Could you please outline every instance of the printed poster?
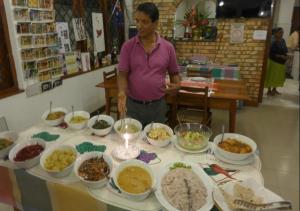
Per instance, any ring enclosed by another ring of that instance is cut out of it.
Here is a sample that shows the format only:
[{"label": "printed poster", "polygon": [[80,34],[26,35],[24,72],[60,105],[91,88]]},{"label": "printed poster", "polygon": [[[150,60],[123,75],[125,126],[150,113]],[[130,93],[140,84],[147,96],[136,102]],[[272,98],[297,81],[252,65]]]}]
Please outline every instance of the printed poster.
[{"label": "printed poster", "polygon": [[102,13],[92,13],[93,32],[94,44],[94,51],[98,52],[102,52],[105,51],[105,46],[103,22],[103,17]]},{"label": "printed poster", "polygon": [[233,23],[231,24],[230,39],[230,43],[243,43],[244,31],[244,23]]},{"label": "printed poster", "polygon": [[72,21],[75,36],[75,40],[78,41],[84,40],[87,39],[87,38],[84,25],[83,23],[83,19],[81,18],[73,18]]},{"label": "printed poster", "polygon": [[57,22],[56,25],[56,29],[58,36],[59,49],[59,53],[66,53],[71,52],[71,47],[70,43],[69,32],[68,23],[66,22]]}]

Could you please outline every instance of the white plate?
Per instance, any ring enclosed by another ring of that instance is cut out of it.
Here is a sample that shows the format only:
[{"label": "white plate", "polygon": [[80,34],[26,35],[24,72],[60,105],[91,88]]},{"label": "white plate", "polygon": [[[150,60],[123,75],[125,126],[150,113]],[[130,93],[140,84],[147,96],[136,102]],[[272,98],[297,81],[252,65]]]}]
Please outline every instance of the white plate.
[{"label": "white plate", "polygon": [[[281,197],[267,189],[262,185],[257,183],[256,181],[251,178],[239,183],[242,185],[246,187],[250,188],[254,191],[255,195],[259,196],[263,198],[263,202],[265,203],[284,200]],[[231,210],[227,204],[225,199],[220,189],[216,187],[213,191],[213,197],[215,201],[221,209],[221,210],[226,211],[231,211]],[[224,191],[225,191],[230,194],[233,195],[233,190],[234,184],[237,182],[231,182],[226,184],[222,187]]]},{"label": "white plate", "polygon": [[179,150],[187,153],[191,153],[194,154],[203,152],[207,151],[210,147],[211,143],[210,145],[210,141],[207,145],[207,146],[202,149],[198,150],[189,150],[184,148],[180,146],[177,140],[175,140],[174,143],[175,147]]},{"label": "white plate", "polygon": [[205,82],[207,81],[207,78],[203,77],[191,77],[191,81]]},{"label": "white plate", "polygon": [[215,150],[215,148],[213,148],[215,157],[220,160],[224,162],[236,165],[246,165],[250,164],[254,162],[254,156],[253,154],[247,158],[243,160],[231,160],[227,158],[224,157]]},{"label": "white plate", "polygon": [[[212,193],[214,186],[213,182],[212,181],[209,177],[197,164],[193,163],[178,161],[176,161],[183,163],[192,167],[193,172],[197,174],[202,181],[207,190],[206,204],[205,204],[198,210],[196,211],[205,211],[209,210],[214,206],[214,202],[212,197]],[[175,164],[176,162],[172,162],[161,168],[162,169],[158,172],[157,189],[155,192],[155,195],[158,200],[161,204],[162,206],[166,208],[166,210],[179,211],[179,210],[173,207],[165,198],[162,192],[161,185],[161,181],[164,176],[168,171],[169,173],[169,168]]]}]

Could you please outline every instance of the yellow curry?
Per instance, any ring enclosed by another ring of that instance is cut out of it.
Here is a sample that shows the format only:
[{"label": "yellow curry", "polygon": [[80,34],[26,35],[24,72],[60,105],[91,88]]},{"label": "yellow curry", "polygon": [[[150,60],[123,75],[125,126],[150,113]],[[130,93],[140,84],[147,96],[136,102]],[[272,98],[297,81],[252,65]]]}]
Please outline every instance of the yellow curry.
[{"label": "yellow curry", "polygon": [[151,188],[152,184],[152,182],[150,174],[144,169],[140,167],[136,166],[131,166],[123,169],[119,174],[117,179],[120,187],[121,188],[128,193],[137,194],[143,193],[147,191]]}]

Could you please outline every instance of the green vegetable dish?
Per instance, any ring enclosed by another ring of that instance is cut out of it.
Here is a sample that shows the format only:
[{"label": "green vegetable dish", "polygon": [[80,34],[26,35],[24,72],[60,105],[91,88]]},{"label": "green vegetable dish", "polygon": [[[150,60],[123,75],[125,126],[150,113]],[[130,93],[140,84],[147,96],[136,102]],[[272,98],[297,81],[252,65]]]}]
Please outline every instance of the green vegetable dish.
[{"label": "green vegetable dish", "polygon": [[173,170],[177,168],[182,168],[191,169],[191,166],[185,164],[180,162],[177,162],[172,165],[174,166],[172,166],[168,169]]},{"label": "green vegetable dish", "polygon": [[7,139],[0,138],[0,150],[4,149],[8,147],[13,144],[13,142]]},{"label": "green vegetable dish", "polygon": [[193,132],[190,131],[186,132],[182,132],[180,135],[179,144],[183,147],[190,150],[197,150],[202,148],[206,146],[207,144],[208,138],[203,134],[199,132]]},{"label": "green vegetable dish", "polygon": [[96,120],[93,126],[92,127],[92,128],[97,129],[105,129],[110,127],[111,125],[107,122],[104,120]]}]

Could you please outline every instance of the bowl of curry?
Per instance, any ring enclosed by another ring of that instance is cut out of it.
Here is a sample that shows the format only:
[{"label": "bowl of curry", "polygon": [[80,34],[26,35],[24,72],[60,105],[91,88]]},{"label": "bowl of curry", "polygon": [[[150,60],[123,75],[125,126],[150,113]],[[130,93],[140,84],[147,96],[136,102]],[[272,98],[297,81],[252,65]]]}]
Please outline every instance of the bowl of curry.
[{"label": "bowl of curry", "polygon": [[61,124],[64,120],[65,115],[69,112],[64,108],[60,107],[56,107],[56,108],[51,109],[51,113],[50,110],[46,110],[43,114],[42,116],[42,120],[49,126],[56,126]]},{"label": "bowl of curry", "polygon": [[246,159],[253,155],[257,149],[257,144],[250,138],[246,136],[234,133],[224,133],[224,137],[222,141],[222,134],[217,135],[214,139],[214,143],[216,146],[216,153],[218,153],[222,156],[228,159],[237,161]]},{"label": "bowl of curry", "polygon": [[155,185],[156,180],[152,169],[149,165],[141,161],[133,159],[135,160],[128,160],[121,163],[113,173],[113,178],[116,185],[120,190],[124,196],[133,200],[139,201],[143,200],[148,197]]}]

